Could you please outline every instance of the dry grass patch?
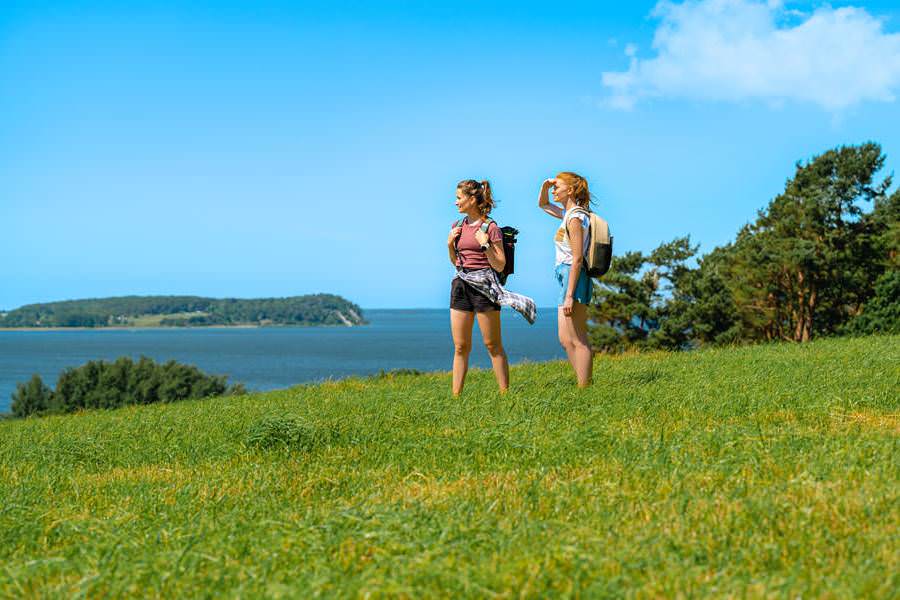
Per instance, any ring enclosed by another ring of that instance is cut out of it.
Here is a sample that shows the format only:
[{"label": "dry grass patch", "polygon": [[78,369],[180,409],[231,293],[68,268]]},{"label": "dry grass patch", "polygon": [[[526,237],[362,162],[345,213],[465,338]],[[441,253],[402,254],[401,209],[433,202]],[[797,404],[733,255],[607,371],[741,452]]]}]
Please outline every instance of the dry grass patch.
[{"label": "dry grass patch", "polygon": [[144,466],[124,468],[115,468],[99,473],[90,473],[80,476],[87,485],[101,486],[120,483],[175,483],[184,482],[192,475],[177,467],[170,467],[158,465],[144,465]]},{"label": "dry grass patch", "polygon": [[865,429],[900,434],[900,414],[861,412],[855,412],[851,413],[832,413],[831,417],[838,425],[842,429],[858,426]]},{"label": "dry grass patch", "polygon": [[414,472],[401,481],[385,485],[380,493],[380,500],[389,503],[421,503],[429,506],[443,504],[454,498],[461,496],[470,497],[474,496],[489,497],[501,494],[514,495],[518,493],[520,475],[514,472],[492,473],[477,476],[469,475],[453,479],[446,479]]}]

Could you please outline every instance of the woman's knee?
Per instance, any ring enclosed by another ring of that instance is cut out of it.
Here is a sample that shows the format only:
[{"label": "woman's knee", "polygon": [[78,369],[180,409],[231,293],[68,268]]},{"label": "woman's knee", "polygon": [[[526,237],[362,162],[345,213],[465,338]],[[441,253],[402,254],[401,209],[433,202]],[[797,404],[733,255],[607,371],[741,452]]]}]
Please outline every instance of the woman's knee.
[{"label": "woman's knee", "polygon": [[590,349],[590,345],[589,340],[587,336],[578,335],[571,337],[570,344],[577,349]]},{"label": "woman's knee", "polygon": [[490,356],[494,357],[502,355],[504,352],[504,348],[501,342],[485,342],[485,346]]},{"label": "woman's knee", "polygon": [[468,355],[471,351],[472,346],[470,342],[454,342],[454,348],[456,355]]}]

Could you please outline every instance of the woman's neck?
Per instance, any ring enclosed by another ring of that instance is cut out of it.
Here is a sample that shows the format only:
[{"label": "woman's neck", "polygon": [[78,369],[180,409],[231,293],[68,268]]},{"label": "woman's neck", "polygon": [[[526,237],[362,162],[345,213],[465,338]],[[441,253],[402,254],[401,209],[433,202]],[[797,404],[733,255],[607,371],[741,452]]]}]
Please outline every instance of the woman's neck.
[{"label": "woman's neck", "polygon": [[565,212],[567,212],[572,209],[577,208],[582,208],[573,200],[569,200],[565,202],[564,208]]},{"label": "woman's neck", "polygon": [[475,211],[470,211],[466,213],[467,215],[467,222],[470,224],[476,223],[476,222],[481,220],[483,217],[479,212]]}]

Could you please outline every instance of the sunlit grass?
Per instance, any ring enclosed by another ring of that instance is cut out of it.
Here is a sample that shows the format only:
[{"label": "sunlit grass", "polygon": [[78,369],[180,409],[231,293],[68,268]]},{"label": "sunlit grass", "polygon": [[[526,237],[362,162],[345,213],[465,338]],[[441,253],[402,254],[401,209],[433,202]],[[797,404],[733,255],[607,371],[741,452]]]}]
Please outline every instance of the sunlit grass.
[{"label": "sunlit grass", "polygon": [[474,372],[461,401],[450,398],[448,374],[357,379],[255,395],[0,423],[0,596],[257,596],[356,595],[541,597],[546,595],[672,597],[698,595],[768,597],[892,597],[900,587],[900,337],[879,337],[674,354],[656,354],[596,359],[594,387],[577,391],[568,365],[546,362],[513,368],[511,392],[499,397],[489,372]]}]

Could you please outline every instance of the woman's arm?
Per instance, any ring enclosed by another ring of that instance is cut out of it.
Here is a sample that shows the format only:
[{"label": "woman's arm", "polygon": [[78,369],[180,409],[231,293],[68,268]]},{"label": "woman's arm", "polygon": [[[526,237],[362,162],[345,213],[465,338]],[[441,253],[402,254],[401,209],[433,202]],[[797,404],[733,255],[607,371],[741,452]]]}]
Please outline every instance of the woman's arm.
[{"label": "woman's arm", "polygon": [[493,241],[486,252],[486,256],[491,267],[498,272],[503,270],[506,262],[503,244],[502,241]]},{"label": "woman's arm", "polygon": [[540,190],[538,202],[541,209],[548,214],[554,217],[561,219],[564,213],[561,208],[550,203],[549,198],[549,189],[555,185],[555,179],[550,178],[544,181]]},{"label": "woman's arm", "polygon": [[495,231],[494,227],[499,236],[494,236],[498,239],[490,239],[489,234],[484,232],[479,229],[475,232],[476,241],[483,246],[491,242],[485,253],[487,259],[492,269],[496,271],[502,271],[505,266],[506,261],[502,238],[502,233],[499,232],[499,228],[494,222],[489,227],[489,231]]},{"label": "woman's arm", "polygon": [[462,229],[461,227],[455,227],[451,229],[447,242],[448,246],[449,258],[452,265],[456,266],[458,258],[456,247],[456,241],[460,236]]},{"label": "woman's arm", "polygon": [[563,306],[563,313],[567,316],[571,315],[574,302],[574,295],[580,275],[583,263],[583,252],[584,232],[581,217],[576,215],[575,218],[570,218],[566,225],[570,246],[572,250],[572,263],[569,276],[568,285],[565,296]]}]

